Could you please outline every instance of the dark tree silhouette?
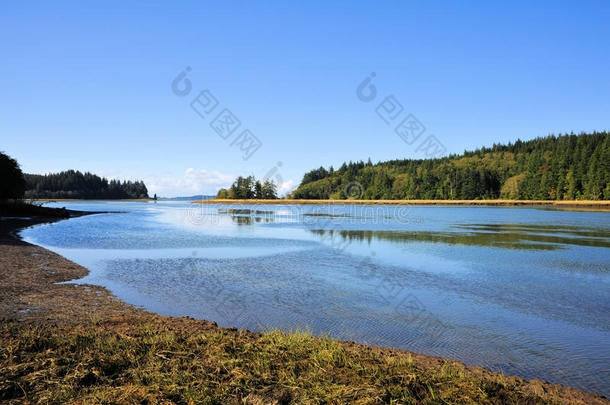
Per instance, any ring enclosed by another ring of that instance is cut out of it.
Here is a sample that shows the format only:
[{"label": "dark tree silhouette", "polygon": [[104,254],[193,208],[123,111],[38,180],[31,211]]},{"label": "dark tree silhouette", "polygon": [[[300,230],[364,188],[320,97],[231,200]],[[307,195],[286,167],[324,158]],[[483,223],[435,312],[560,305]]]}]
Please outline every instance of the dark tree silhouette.
[{"label": "dark tree silhouette", "polygon": [[5,154],[0,151],[0,200],[15,199],[21,199],[24,195],[26,184],[23,174],[16,160]]}]

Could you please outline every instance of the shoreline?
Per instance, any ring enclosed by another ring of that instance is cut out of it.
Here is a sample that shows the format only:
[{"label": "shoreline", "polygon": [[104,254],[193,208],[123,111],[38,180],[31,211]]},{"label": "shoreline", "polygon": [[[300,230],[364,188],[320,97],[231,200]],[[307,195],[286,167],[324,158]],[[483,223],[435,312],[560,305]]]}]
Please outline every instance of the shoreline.
[{"label": "shoreline", "polygon": [[[53,359],[53,354],[62,353],[62,342],[77,333],[92,339],[92,347],[104,353],[93,352],[92,363],[111,354],[99,350],[100,339],[118,339],[124,347],[139,346],[145,341],[173,337],[171,342],[162,342],[152,346],[145,359],[155,365],[169,366],[179,361],[190,363],[200,360],[174,356],[179,348],[182,354],[203,349],[202,356],[214,359],[205,372],[194,372],[191,378],[215,380],[206,389],[219,390],[218,399],[226,403],[246,398],[255,403],[290,403],[300,401],[337,390],[335,401],[361,400],[392,392],[391,398],[401,398],[398,387],[407,387],[410,395],[422,400],[440,397],[466,402],[495,403],[491,400],[502,398],[508,403],[545,403],[556,399],[561,403],[610,404],[608,400],[600,396],[560,385],[499,374],[480,367],[470,366],[451,360],[394,349],[362,345],[351,342],[278,332],[260,333],[221,327],[212,322],[184,317],[163,316],[137,308],[120,300],[104,287],[84,284],[57,284],[66,281],[80,279],[90,271],[48,250],[21,240],[16,233],[26,227],[63,219],[38,217],[26,219],[4,219],[0,221],[0,320],[0,342],[8,348],[34,333],[38,340],[50,339],[58,342],[56,347],[42,347],[35,353],[40,369],[26,373],[19,364],[5,364],[7,358],[0,354],[0,401],[45,397],[57,389],[57,384],[67,370],[46,377],[46,382],[36,380],[31,374],[41,373],[46,360],[55,362],[67,353]],[[84,359],[77,357],[73,374],[78,388],[69,399],[86,400],[94,387],[101,386],[115,391],[124,389],[134,395],[134,385],[150,394],[144,386],[117,379],[117,369],[106,375],[103,366],[90,365],[79,371]],[[250,355],[258,357],[264,354],[271,357],[265,360],[274,366],[254,375],[248,367]],[[168,394],[162,380],[171,377],[161,373],[153,391],[163,392],[156,400],[168,400]],[[308,379],[303,383],[299,377],[291,381],[291,365],[293,361]],[[142,366],[141,358],[133,365],[121,365],[135,372]],[[216,342],[202,349],[200,340]],[[387,378],[379,379],[379,372],[388,373]],[[245,379],[245,388],[234,384]],[[216,353],[216,345],[221,345],[224,351]],[[162,350],[159,345],[173,349]]]},{"label": "shoreline", "polygon": [[24,199],[28,201],[43,202],[101,202],[99,201],[108,202],[136,202],[159,201],[152,198],[130,199],[87,199],[65,198],[34,198],[30,199]]},{"label": "shoreline", "polygon": [[610,201],[602,200],[561,201],[547,200],[336,200],[328,199],[322,200],[300,199],[276,199],[272,200],[256,199],[209,199],[207,200],[199,200],[191,202],[198,204],[242,204],[263,205],[267,204],[288,205],[318,204],[339,205],[399,205],[422,206],[481,206],[504,207],[529,207],[563,209],[583,209],[599,211],[603,212],[610,211]]},{"label": "shoreline", "polygon": [[[501,199],[491,200],[361,200],[311,199],[219,199],[214,198],[193,201],[185,200],[183,201],[198,204],[255,205],[380,205],[438,206],[459,207],[525,207],[580,211],[610,212],[610,200],[505,200]],[[124,199],[120,200],[88,199],[33,199],[30,201],[43,202],[158,202],[163,202],[163,199],[154,200],[155,199]]]}]

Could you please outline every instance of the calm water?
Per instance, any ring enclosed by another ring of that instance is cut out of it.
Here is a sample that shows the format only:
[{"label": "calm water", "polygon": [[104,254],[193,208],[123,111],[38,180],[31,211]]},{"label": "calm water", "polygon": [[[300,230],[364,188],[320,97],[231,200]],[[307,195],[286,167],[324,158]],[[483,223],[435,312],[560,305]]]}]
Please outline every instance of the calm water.
[{"label": "calm water", "polygon": [[312,206],[199,206],[186,203],[83,202],[59,204],[74,209],[127,212],[88,216],[23,230],[22,236],[89,268],[92,274],[78,281],[103,285],[128,302],[165,315],[184,315],[216,321],[221,325],[255,330],[309,328],[315,333],[375,345],[389,346],[453,359],[507,373],[565,384],[610,396],[610,214],[519,208],[449,207]]}]

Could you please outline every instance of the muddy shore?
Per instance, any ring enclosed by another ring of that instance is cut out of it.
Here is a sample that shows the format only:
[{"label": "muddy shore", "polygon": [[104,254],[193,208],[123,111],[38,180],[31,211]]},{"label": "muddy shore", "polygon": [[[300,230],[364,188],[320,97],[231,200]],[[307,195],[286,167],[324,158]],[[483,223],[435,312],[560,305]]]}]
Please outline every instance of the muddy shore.
[{"label": "muddy shore", "polygon": [[[445,403],[541,403],[610,404],[605,398],[568,387],[503,375],[478,367],[470,367],[454,361],[397,350],[277,332],[263,334],[218,327],[215,323],[186,317],[165,317],[136,308],[121,301],[104,288],[92,285],[58,283],[81,278],[88,274],[88,270],[46,249],[21,241],[16,234],[20,229],[60,218],[11,218],[0,219],[0,396],[0,402],[12,403],[67,402],[135,402],[198,403],[391,403]],[[107,358],[114,355],[104,350],[116,344],[114,351],[120,358],[108,363]],[[147,376],[138,375],[144,369]]]}]

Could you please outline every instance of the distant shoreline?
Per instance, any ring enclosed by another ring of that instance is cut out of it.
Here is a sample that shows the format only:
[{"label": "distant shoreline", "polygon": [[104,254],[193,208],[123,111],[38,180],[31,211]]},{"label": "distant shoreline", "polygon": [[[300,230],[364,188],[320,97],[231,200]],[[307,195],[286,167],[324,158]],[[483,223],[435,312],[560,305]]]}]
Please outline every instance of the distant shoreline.
[{"label": "distant shoreline", "polygon": [[[46,202],[67,201],[158,201],[153,198],[92,198],[27,198],[25,197],[21,200],[31,202]],[[160,198],[157,199],[160,200]]]},{"label": "distant shoreline", "polygon": [[409,205],[432,206],[438,205],[453,206],[490,206],[513,207],[546,207],[564,209],[585,209],[605,212],[610,210],[610,201],[604,200],[579,200],[565,201],[543,200],[329,200],[290,199],[260,200],[262,199],[211,199],[194,201],[192,203],[207,204],[254,204],[292,204],[299,205],[304,204],[363,205]]},{"label": "distant shoreline", "polygon": [[[270,200],[260,199],[214,199],[189,201],[192,203],[205,204],[261,205],[321,205],[325,204],[330,205],[400,205],[423,206],[445,206],[464,207],[468,206],[491,207],[521,207],[550,208],[571,211],[569,210],[583,211],[610,212],[610,200],[563,200],[559,201],[553,200],[475,200],[354,200],[322,199],[274,199]],[[29,201],[46,202],[134,202],[165,201],[161,199],[157,200],[150,199],[33,199]]]}]

